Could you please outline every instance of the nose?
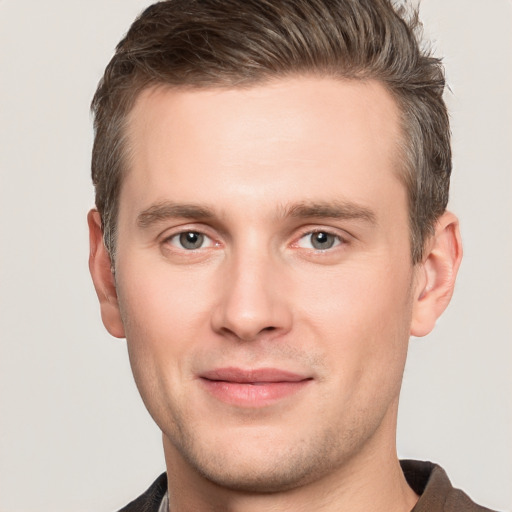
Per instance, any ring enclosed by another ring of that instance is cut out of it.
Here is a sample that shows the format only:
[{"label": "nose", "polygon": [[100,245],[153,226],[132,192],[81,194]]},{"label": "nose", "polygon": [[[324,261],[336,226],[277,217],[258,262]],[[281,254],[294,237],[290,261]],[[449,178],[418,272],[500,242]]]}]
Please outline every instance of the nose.
[{"label": "nose", "polygon": [[231,258],[226,264],[222,278],[222,283],[219,287],[220,293],[219,300],[212,314],[212,327],[215,332],[232,337],[240,341],[248,341],[270,337],[277,337],[289,331],[292,324],[292,312],[289,305],[284,276],[277,262],[269,254],[247,255],[240,254]]}]

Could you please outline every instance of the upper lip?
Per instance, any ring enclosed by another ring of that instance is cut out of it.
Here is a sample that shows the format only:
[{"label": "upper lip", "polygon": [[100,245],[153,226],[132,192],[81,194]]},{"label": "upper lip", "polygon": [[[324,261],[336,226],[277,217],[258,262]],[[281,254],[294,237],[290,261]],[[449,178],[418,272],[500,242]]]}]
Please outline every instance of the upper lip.
[{"label": "upper lip", "polygon": [[288,371],[275,368],[244,369],[233,367],[224,367],[203,372],[198,376],[201,378],[214,381],[222,381],[238,383],[245,383],[266,382],[270,383],[281,382],[298,382],[310,379],[310,377]]}]

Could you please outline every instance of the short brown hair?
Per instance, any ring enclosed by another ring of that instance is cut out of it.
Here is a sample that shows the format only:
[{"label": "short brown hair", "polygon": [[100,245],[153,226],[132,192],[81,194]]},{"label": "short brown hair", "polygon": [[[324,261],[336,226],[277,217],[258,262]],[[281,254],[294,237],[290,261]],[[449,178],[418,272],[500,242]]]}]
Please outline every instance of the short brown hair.
[{"label": "short brown hair", "polygon": [[450,136],[448,114],[442,97],[445,85],[444,72],[440,60],[421,47],[417,11],[407,14],[403,8],[394,8],[390,0],[168,0],[151,5],[136,20],[118,46],[104,73],[92,102],[95,132],[92,160],[92,176],[96,192],[96,205],[101,215],[105,244],[114,262],[119,191],[126,160],[125,125],[127,117],[141,91],[156,84],[190,88],[250,86],[274,78],[311,73],[347,79],[376,80],[385,85],[397,102],[401,115],[404,138],[401,142],[403,165],[400,173],[408,192],[412,259],[414,263],[421,261],[425,239],[432,233],[436,219],[446,210],[451,166]]}]

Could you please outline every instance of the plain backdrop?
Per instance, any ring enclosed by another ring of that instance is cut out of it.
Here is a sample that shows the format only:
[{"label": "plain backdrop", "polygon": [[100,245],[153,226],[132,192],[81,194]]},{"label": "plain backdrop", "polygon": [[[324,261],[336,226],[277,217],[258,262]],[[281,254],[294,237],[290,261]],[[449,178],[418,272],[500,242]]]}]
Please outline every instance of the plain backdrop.
[{"label": "plain backdrop", "polygon": [[[164,468],[160,434],[142,405],[130,373],[124,340],[114,340],[104,330],[87,268],[88,246],[85,215],[94,202],[89,173],[92,128],[88,109],[95,87],[119,39],[148,1],[138,0],[0,0],[0,508],[0,512],[106,512],[116,510],[141,492]],[[465,256],[453,302],[432,335],[412,341],[403,389],[398,434],[399,456],[437,461],[446,469],[454,485],[463,488],[474,500],[501,510],[512,510],[512,74],[512,3],[508,0],[423,0],[421,12],[426,31],[438,54],[444,56],[450,90],[446,97],[452,116],[454,156],[451,207],[461,218]]]}]

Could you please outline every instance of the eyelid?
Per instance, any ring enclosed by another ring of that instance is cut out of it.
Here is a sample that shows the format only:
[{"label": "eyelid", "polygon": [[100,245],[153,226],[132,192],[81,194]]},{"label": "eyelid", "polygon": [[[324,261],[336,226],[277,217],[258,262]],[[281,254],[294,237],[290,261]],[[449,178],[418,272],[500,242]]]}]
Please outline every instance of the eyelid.
[{"label": "eyelid", "polygon": [[[344,239],[340,235],[323,230],[314,230],[306,233],[299,237],[296,243],[296,246],[302,249],[304,249],[319,252],[324,252],[332,250],[344,243]],[[323,233],[330,236],[334,237],[334,241],[332,246],[324,248],[317,248],[313,246],[313,241],[309,242],[310,247],[304,246],[300,242],[308,237],[311,237],[319,233]]]},{"label": "eyelid", "polygon": [[[191,223],[187,223],[172,227],[165,230],[159,235],[160,243],[170,245],[179,250],[190,252],[213,247],[219,247],[223,245],[217,233],[208,226],[195,224]],[[349,243],[353,236],[346,231],[332,226],[312,225],[308,225],[301,228],[290,245],[293,247],[299,247],[299,241],[305,237],[312,234],[322,232],[336,237],[339,242],[332,247],[323,251],[329,251],[339,246]],[[170,243],[171,239],[175,239],[184,233],[189,232],[197,233],[202,235],[210,241],[207,247],[202,247],[198,249],[186,249]],[[311,248],[310,250],[317,252],[322,252],[322,250]]]},{"label": "eyelid", "polygon": [[337,228],[326,226],[321,226],[315,225],[313,226],[306,226],[301,229],[298,234],[295,238],[293,245],[297,245],[299,241],[306,236],[311,235],[317,233],[325,233],[333,236],[337,238],[340,242],[344,244],[349,242],[353,238],[352,235],[344,230]]},{"label": "eyelid", "polygon": [[[205,249],[216,245],[214,241],[207,235],[203,233],[196,231],[188,230],[176,233],[167,238],[167,242],[174,247],[180,250],[185,250],[188,252],[192,251],[197,250]],[[203,245],[195,249],[188,249],[182,246],[179,241],[180,236],[187,233],[195,233],[199,235],[203,236]],[[205,242],[208,245],[204,245]]]},{"label": "eyelid", "polygon": [[[196,251],[207,248],[221,246],[218,237],[214,236],[210,229],[203,225],[200,226],[192,224],[183,224],[166,230],[160,235],[161,243],[170,245],[177,250],[182,250],[188,252]],[[211,242],[207,247],[203,247],[196,249],[186,249],[170,242],[185,233],[196,233],[202,235]]]}]

